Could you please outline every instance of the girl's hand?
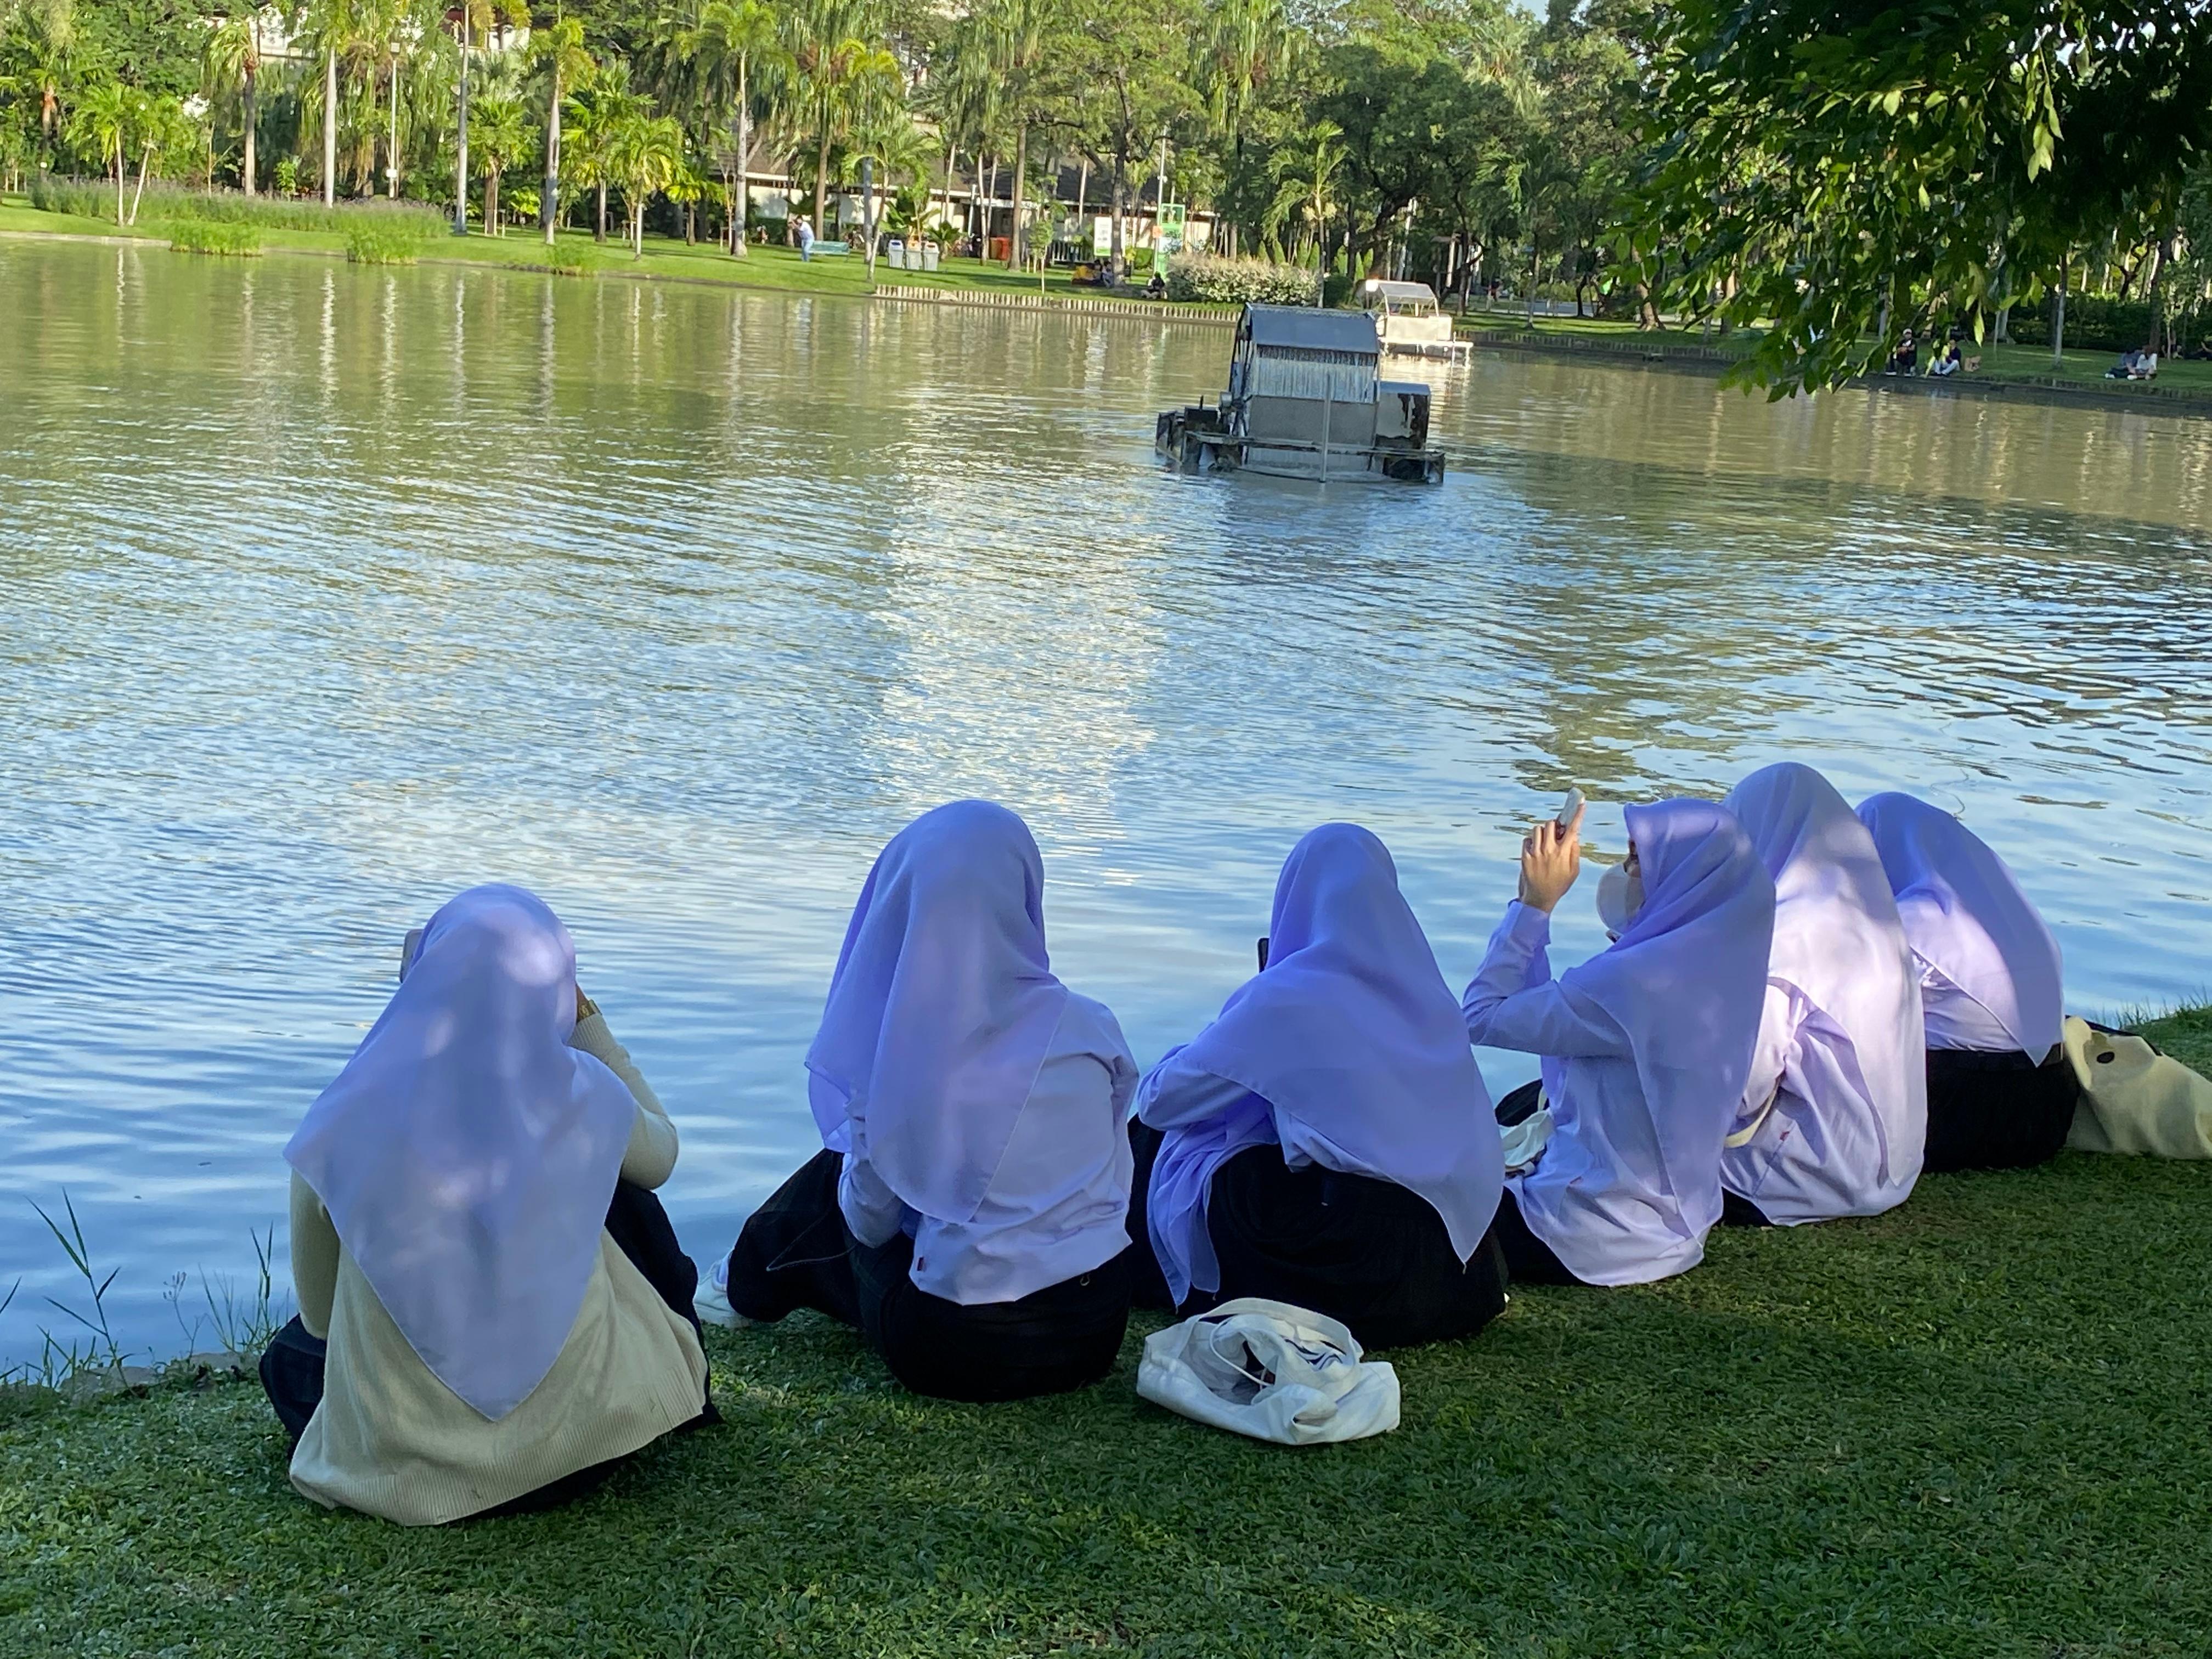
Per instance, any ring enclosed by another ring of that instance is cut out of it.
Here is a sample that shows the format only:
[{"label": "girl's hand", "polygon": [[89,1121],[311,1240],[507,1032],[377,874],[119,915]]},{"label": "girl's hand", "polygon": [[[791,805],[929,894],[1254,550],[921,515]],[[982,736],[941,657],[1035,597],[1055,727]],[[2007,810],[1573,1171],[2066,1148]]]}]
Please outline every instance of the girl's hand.
[{"label": "girl's hand", "polygon": [[1537,824],[1524,839],[1520,866],[1519,899],[1524,904],[1549,913],[1572,886],[1578,874],[1580,860],[1579,831],[1586,808],[1578,807],[1571,823],[1564,825],[1549,819]]}]

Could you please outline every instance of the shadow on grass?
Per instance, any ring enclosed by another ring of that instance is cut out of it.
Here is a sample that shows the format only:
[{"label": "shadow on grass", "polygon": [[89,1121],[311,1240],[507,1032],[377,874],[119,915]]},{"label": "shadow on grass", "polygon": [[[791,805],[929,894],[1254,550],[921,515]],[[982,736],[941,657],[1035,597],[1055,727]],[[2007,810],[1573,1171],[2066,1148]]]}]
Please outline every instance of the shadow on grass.
[{"label": "shadow on grass", "polygon": [[1294,1453],[1209,1432],[1138,1401],[1132,1385],[1143,1321],[1108,1382],[1073,1396],[981,1409],[907,1396],[851,1334],[811,1316],[711,1339],[725,1427],[660,1443],[586,1503],[544,1516],[420,1532],[316,1510],[288,1487],[280,1437],[255,1389],[226,1384],[87,1405],[21,1404],[0,1419],[0,1536],[12,1565],[0,1601],[0,1649],[82,1652],[186,1647],[253,1653],[2202,1653],[2212,1587],[2203,1539],[2212,1522],[2212,1429],[2200,1407],[2203,1355],[2212,1349],[2212,1169],[2070,1155],[2038,1172],[1929,1179],[1905,1210],[1869,1222],[1715,1237],[1706,1267],[1667,1285],[1619,1292],[1530,1289],[1478,1340],[1396,1353],[1407,1405],[1400,1432],[1360,1444]]}]

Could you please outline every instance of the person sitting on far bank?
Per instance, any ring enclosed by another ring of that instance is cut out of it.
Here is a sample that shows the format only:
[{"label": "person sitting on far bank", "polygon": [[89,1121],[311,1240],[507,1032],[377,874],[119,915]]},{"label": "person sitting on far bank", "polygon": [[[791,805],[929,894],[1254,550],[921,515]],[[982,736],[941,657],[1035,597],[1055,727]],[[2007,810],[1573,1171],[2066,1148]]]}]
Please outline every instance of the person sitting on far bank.
[{"label": "person sitting on far bank", "polygon": [[1542,1077],[1501,1101],[1497,1118],[1514,1133],[1513,1163],[1496,1229],[1514,1278],[1534,1282],[1609,1286],[1650,1282],[1690,1270],[1702,1261],[1706,1234],[1723,1215],[1720,1155],[1749,1074],[1760,1018],[1775,908],[1773,884],[1747,836],[1727,811],[1708,801],[1678,799],[1626,808],[1629,854],[1597,884],[1597,908],[1613,944],[1554,980],[1547,959],[1551,913],[1577,878],[1581,817],[1539,824],[1522,842],[1520,884],[1461,1004],[1471,1041],[1542,1055]]},{"label": "person sitting on far bank", "polygon": [[1809,766],[1784,762],[1741,781],[1722,803],[1742,827],[1774,881],[1777,905],[1762,1019],[1753,1069],[1722,1158],[1722,1181],[1731,1198],[1726,1219],[1745,1224],[1793,1224],[1885,1212],[1908,1198],[1923,1165],[1928,1123],[1923,1026],[1916,965],[1873,837],[1826,778]]},{"label": "person sitting on far bank", "polygon": [[2132,379],[2137,377],[2145,355],[2140,349],[2131,347],[2124,350],[2117,362],[2105,372],[2104,378]]},{"label": "person sitting on far bank", "polygon": [[1191,1311],[1252,1296],[1291,1304],[1343,1322],[1364,1347],[1388,1347],[1471,1335],[1504,1306],[1504,1264],[1488,1232],[1502,1190],[1503,1163],[1486,1090],[1450,994],[1382,842],[1360,826],[1334,823],[1312,830],[1292,849],[1278,880],[1261,970],[1233,994],[1213,1022],[1150,1070],[1138,1095],[1139,1184],[1129,1231],[1155,1259],[1141,1299]]},{"label": "person sitting on far bank", "polygon": [[570,935],[541,900],[514,886],[485,885],[465,891],[436,912],[403,963],[401,985],[336,1080],[317,1098],[284,1151],[291,1168],[290,1255],[300,1310],[263,1355],[260,1374],[276,1413],[295,1440],[289,1477],[307,1497],[412,1526],[548,1509],[596,1487],[630,1454],[672,1430],[715,1420],[693,1297],[697,1279],[653,1191],[671,1175],[678,1152],[676,1129],[576,981]]},{"label": "person sitting on far bank", "polygon": [[1884,371],[1885,375],[1912,375],[1917,370],[1918,352],[1913,331],[1908,329],[1904,331],[1898,346],[1889,359]]},{"label": "person sitting on far bank", "polygon": [[1168,285],[1162,272],[1155,266],[1147,282],[1145,291],[1147,297],[1155,300],[1165,299],[1168,293]]},{"label": "person sitting on far bank", "polygon": [[1931,362],[1927,372],[1931,377],[1948,377],[1961,373],[1965,365],[1960,343],[1955,334]]},{"label": "person sitting on far bank", "polygon": [[809,1100],[824,1147],[745,1222],[724,1270],[728,1304],[739,1317],[769,1322],[805,1306],[860,1328],[901,1382],[916,1393],[975,1402],[1012,1400],[1081,1388],[1105,1376],[1121,1348],[1130,1296],[1130,1243],[1124,1227],[1133,1165],[1123,1123],[1139,1076],[1113,1013],[1072,991],[1051,974],[1044,931],[1042,856],[1026,824],[1003,805],[972,799],[933,809],[902,830],[879,854],[854,910],[817,1034],[808,1052]]},{"label": "person sitting on far bank", "polygon": [[1887,792],[1863,801],[1856,814],[1869,832],[1893,893],[1917,974],[1925,1031],[1928,1123],[1924,1170],[2026,1167],[2050,1160],[2065,1143],[2079,1095],[2078,1082],[2063,1047],[2063,975],[2058,944],[2002,859],[1952,814],[1905,793]]}]

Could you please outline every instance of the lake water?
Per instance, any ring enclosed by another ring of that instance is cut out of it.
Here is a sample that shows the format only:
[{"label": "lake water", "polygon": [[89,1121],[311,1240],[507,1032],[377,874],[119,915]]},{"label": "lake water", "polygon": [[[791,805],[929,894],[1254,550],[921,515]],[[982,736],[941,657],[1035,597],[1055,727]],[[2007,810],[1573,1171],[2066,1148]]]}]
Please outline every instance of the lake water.
[{"label": "lake water", "polygon": [[[1853,392],[1771,407],[1691,376],[1501,357],[1441,380],[1437,431],[1454,460],[1440,489],[1180,478],[1153,464],[1153,411],[1221,386],[1229,337],[1220,331],[424,268],[386,272],[277,258],[248,266],[138,250],[0,241],[0,1364],[76,1329],[44,1297],[86,1305],[31,1205],[75,1201],[129,1346],[180,1352],[206,1275],[243,1279],[252,1227],[283,1226],[283,1140],[381,1006],[404,932],[460,886],[496,877],[538,888],[574,929],[583,980],[673,1110],[685,1149],[667,1198],[688,1247],[705,1258],[813,1145],[799,1067],[850,903],[879,843],[921,809],[970,793],[1015,805],[1044,847],[1055,966],[1117,1010],[1141,1061],[1189,1033],[1247,972],[1280,858],[1306,827],[1351,817],[1386,839],[1449,977],[1464,979],[1510,889],[1519,828],[1574,782],[1593,799],[1589,840],[1618,850],[1620,800],[1708,793],[1778,757],[1817,763],[1850,796],[1902,786],[1959,810],[2013,862],[2065,945],[2073,1006],[2091,1012],[2190,995],[2212,981],[2212,422]],[[1586,890],[1562,907],[1563,956],[1601,940]],[[1493,1088],[1532,1074],[1525,1060],[1485,1056]]]}]

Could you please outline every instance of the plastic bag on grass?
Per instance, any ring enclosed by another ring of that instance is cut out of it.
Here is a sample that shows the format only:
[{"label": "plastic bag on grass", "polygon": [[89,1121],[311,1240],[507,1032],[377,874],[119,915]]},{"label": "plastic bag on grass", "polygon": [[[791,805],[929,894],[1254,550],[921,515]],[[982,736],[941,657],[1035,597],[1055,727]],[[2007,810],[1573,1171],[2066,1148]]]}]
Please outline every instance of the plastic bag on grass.
[{"label": "plastic bag on grass", "polygon": [[1257,1297],[1229,1301],[1147,1338],[1136,1384],[1140,1396],[1195,1420],[1255,1438],[1291,1445],[1346,1441],[1388,1432],[1400,1424],[1401,1392],[1397,1374],[1388,1362],[1363,1362],[1361,1347],[1343,1324],[1303,1308]]}]

